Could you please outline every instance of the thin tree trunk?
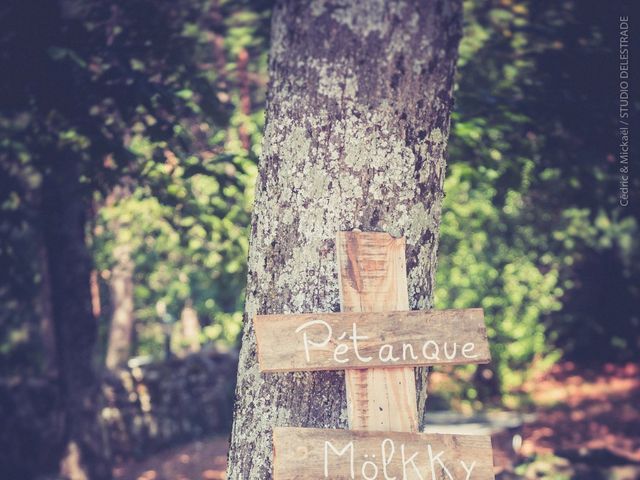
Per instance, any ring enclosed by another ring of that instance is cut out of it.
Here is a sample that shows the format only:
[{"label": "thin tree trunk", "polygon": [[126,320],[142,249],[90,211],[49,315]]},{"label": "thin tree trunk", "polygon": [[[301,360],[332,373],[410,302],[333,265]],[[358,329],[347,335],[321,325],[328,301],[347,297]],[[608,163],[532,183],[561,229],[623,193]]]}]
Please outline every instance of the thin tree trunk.
[{"label": "thin tree trunk", "polygon": [[197,311],[193,308],[191,300],[188,300],[182,310],[180,319],[181,349],[183,352],[190,353],[194,353],[200,351],[201,347],[200,339],[201,329],[200,323],[198,318]]},{"label": "thin tree trunk", "polygon": [[40,335],[42,340],[42,344],[44,357],[44,370],[48,376],[53,377],[58,376],[57,363],[56,342],[55,338],[53,312],[52,313],[51,282],[49,272],[49,266],[47,250],[43,237],[39,237],[38,254],[41,267],[41,283],[38,303],[39,307],[38,311],[40,316]]},{"label": "thin tree trunk", "polygon": [[[109,279],[110,299],[112,308],[109,329],[109,333],[106,346],[105,364],[107,368],[113,369],[126,363],[130,356],[134,322],[134,283],[133,279],[135,267],[131,254],[131,247],[128,240],[122,241],[121,236],[123,226],[120,218],[116,217],[110,221],[108,226],[114,237],[114,244],[113,255],[114,265],[111,270]],[[131,196],[131,191],[128,179],[123,179],[122,184],[114,187],[105,200],[105,206],[111,207]]]},{"label": "thin tree trunk", "polygon": [[100,294],[100,288],[98,276],[98,273],[96,269],[92,269],[90,275],[90,289],[91,293],[92,313],[95,318],[99,318],[102,312],[102,308]]},{"label": "thin tree trunk", "polygon": [[133,277],[134,271],[134,265],[131,257],[129,245],[117,245],[114,249],[115,266],[112,270],[109,282],[112,306],[112,314],[106,356],[106,367],[112,369],[122,365],[128,361],[131,351],[131,344],[134,319]]},{"label": "thin tree trunk", "polygon": [[[406,236],[410,303],[412,308],[430,308],[434,279],[454,69],[461,30],[461,6],[459,1],[382,0],[362,2],[335,2],[288,0],[276,5],[272,23],[271,81],[265,135],[253,217],[245,317],[228,472],[230,479],[266,479],[271,477],[271,430],[273,426],[346,427],[344,381],[342,372],[259,374],[252,318],[257,313],[338,311],[339,302],[334,239],[338,230],[384,231]],[[426,374],[418,373],[420,409],[424,410]]]},{"label": "thin tree trunk", "polygon": [[76,163],[72,160],[60,159],[52,164],[51,173],[45,177],[43,188],[43,228],[49,269],[52,315],[54,323],[59,377],[64,400],[65,420],[66,455],[62,463],[62,472],[67,478],[78,479],[102,480],[112,478],[99,421],[99,387],[93,365],[93,349],[95,344],[97,329],[96,321],[92,314],[90,287],[90,258],[85,244],[86,206]]},{"label": "thin tree trunk", "polygon": [[243,47],[238,54],[237,66],[240,98],[240,110],[243,116],[242,121],[238,128],[239,135],[243,148],[248,152],[252,143],[248,132],[247,125],[248,117],[251,111],[251,99],[248,73],[249,57],[249,52]]}]

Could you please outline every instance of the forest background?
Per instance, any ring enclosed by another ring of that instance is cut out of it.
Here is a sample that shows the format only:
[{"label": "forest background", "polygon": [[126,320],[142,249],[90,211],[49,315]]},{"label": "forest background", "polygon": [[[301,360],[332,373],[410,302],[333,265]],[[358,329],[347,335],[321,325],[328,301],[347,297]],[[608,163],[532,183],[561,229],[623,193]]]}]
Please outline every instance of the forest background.
[{"label": "forest background", "polygon": [[[11,0],[1,7],[0,104],[0,376],[9,381],[48,376],[65,367],[54,358],[63,346],[54,334],[54,311],[70,302],[85,305],[97,329],[61,336],[69,348],[87,344],[95,366],[115,367],[135,358],[160,359],[205,348],[235,349],[241,327],[251,206],[264,120],[270,9],[269,1],[177,0],[171,2],[67,0],[47,3]],[[624,4],[596,1],[467,0],[458,67],[442,223],[435,304],[437,308],[484,307],[494,362],[490,366],[456,368],[439,401],[462,411],[491,406],[520,408],[527,403],[524,383],[561,360],[583,365],[637,362],[640,347],[640,259],[637,192],[640,176],[631,172],[629,206],[619,205],[620,160],[619,113],[619,20]],[[80,290],[51,281],[60,272],[86,268],[90,284]],[[79,235],[66,237],[58,231],[67,221]],[[640,97],[631,94],[629,110],[636,115]],[[60,215],[62,205],[74,215]]]}]

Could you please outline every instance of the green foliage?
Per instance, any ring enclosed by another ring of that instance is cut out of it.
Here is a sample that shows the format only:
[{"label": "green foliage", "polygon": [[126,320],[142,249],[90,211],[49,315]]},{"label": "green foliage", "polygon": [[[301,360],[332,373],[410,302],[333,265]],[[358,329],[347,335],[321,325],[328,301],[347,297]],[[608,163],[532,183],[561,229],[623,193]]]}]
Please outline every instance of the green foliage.
[{"label": "green foliage", "polygon": [[436,304],[438,308],[464,308],[478,305],[484,308],[496,371],[502,389],[508,391],[520,384],[533,359],[549,352],[542,317],[560,308],[561,290],[558,286],[558,267],[536,249],[536,239],[528,222],[525,205],[520,191],[514,189],[506,192],[503,209],[496,208],[497,193],[490,179],[463,163],[450,166],[445,186],[447,194],[447,207],[443,214],[441,226],[441,243]]},{"label": "green foliage", "polygon": [[139,187],[131,194],[114,203],[100,209],[96,225],[96,240],[94,246],[96,265],[106,280],[114,264],[113,248],[127,246],[135,266],[134,283],[135,318],[138,322],[138,340],[142,348],[138,353],[149,354],[161,352],[162,338],[155,325],[158,321],[157,305],[162,302],[170,319],[177,320],[184,305],[192,304],[202,322],[210,326],[205,330],[209,340],[219,340],[227,344],[234,343],[239,329],[245,278],[250,199],[242,186],[252,181],[253,170],[248,167],[248,173],[239,174],[232,161],[220,161],[220,168],[227,169],[227,175],[214,176],[197,174],[189,178],[180,177],[174,170],[169,192],[183,200],[175,206],[165,198],[159,199],[149,187]]},{"label": "green foliage", "polygon": [[526,479],[533,478],[548,478],[556,480],[568,480],[575,477],[577,472],[572,467],[571,462],[565,458],[559,457],[552,454],[538,455],[528,459],[525,463],[520,465],[515,469],[515,473]]},{"label": "green foliage", "polygon": [[[48,299],[41,295],[44,261],[41,228],[41,191],[43,182],[65,175],[73,167],[90,219],[86,235],[102,279],[107,280],[114,261],[113,250],[119,245],[129,245],[135,262],[135,312],[144,326],[154,322],[155,302],[164,301],[174,319],[187,300],[199,311],[210,339],[231,343],[239,330],[252,186],[262,123],[270,2],[183,0],[177,2],[65,0],[45,3],[12,0],[0,11],[0,23],[3,30],[1,66],[4,73],[0,92],[3,108],[0,120],[3,147],[0,153],[2,222],[1,267],[5,276],[0,293],[4,305],[0,313],[0,352],[14,359],[7,363],[17,370],[37,361],[39,321]],[[142,331],[140,341],[147,351],[158,351],[158,342]],[[120,184],[128,194],[113,199],[112,191]],[[110,304],[105,280],[101,289],[103,305]],[[108,325],[109,308],[103,308],[102,327]],[[19,360],[15,354],[27,351]]]},{"label": "green foliage", "polygon": [[[231,345],[236,341],[241,325],[248,246],[248,231],[259,142],[263,125],[264,86],[266,75],[266,15],[245,7],[227,5],[228,9],[214,31],[202,31],[194,22],[184,26],[184,33],[195,38],[202,38],[206,45],[215,49],[217,63],[223,68],[207,79],[217,86],[216,99],[228,109],[223,129],[204,121],[189,128],[198,130],[200,151],[182,157],[172,150],[165,150],[166,163],[148,161],[143,170],[143,182],[124,198],[100,209],[94,250],[98,268],[106,279],[113,265],[113,248],[124,245],[129,246],[135,267],[134,292],[137,346],[133,354],[159,355],[162,351],[164,331],[159,325],[158,307],[165,312],[163,321],[176,322],[185,306],[190,305],[196,310],[200,323],[205,326],[201,340]],[[150,149],[148,139],[141,135],[134,144],[140,156]],[[183,89],[175,93],[179,97],[191,102],[195,94],[192,89]]]},{"label": "green foliage", "polygon": [[[0,364],[38,369],[40,320],[47,315],[45,255],[41,234],[41,185],[73,165],[92,221],[87,226],[88,241],[101,284],[103,332],[109,323],[109,282],[117,248],[127,246],[134,263],[134,293],[137,340],[135,354],[161,354],[165,321],[176,321],[185,305],[193,305],[203,326],[202,342],[234,343],[239,329],[243,297],[250,205],[263,124],[267,63],[267,37],[270,2],[187,0],[168,2],[137,0],[39,2],[10,0],[0,13],[3,73],[0,124],[0,273],[5,277],[0,285]],[[640,350],[639,332],[640,272],[637,201],[628,209],[617,207],[616,120],[608,92],[615,92],[616,32],[601,21],[611,13],[603,2],[482,0],[465,2],[465,34],[461,45],[443,217],[436,300],[438,308],[483,306],[495,357],[490,370],[465,369],[468,400],[507,399],[530,373],[563,355],[589,360],[597,344],[599,359],[628,360]],[[630,190],[639,191],[637,174]]]},{"label": "green foliage", "polygon": [[[590,69],[595,60],[610,63],[616,58],[605,38],[611,34],[599,20],[605,13],[590,3],[490,1],[465,2],[465,35],[461,44],[455,109],[450,142],[450,165],[447,175],[435,306],[442,308],[482,306],[485,310],[494,359],[492,371],[480,370],[466,390],[468,399],[486,399],[499,392],[505,401],[529,375],[555,361],[560,354],[593,359],[593,345],[598,345],[598,359],[628,359],[640,344],[637,333],[640,319],[631,306],[640,302],[637,286],[640,269],[636,212],[617,207],[616,163],[602,160],[614,158],[615,115],[608,113],[607,99],[592,93],[608,84],[609,79]],[[582,100],[597,103],[593,107]]]}]

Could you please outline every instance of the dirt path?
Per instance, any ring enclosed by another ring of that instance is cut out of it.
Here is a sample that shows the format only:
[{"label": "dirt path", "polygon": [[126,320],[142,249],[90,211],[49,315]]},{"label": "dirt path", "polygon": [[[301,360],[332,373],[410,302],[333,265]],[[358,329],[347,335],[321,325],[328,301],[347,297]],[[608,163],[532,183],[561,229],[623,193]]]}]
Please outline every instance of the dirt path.
[{"label": "dirt path", "polygon": [[139,462],[132,462],[114,468],[114,478],[125,480],[221,480],[225,478],[226,462],[228,443],[227,436],[213,438],[194,442],[181,446],[166,450]]},{"label": "dirt path", "polygon": [[[497,472],[513,471],[514,465],[536,455],[554,454],[572,462],[610,466],[630,464],[640,466],[640,368],[633,364],[622,366],[607,365],[597,370],[580,370],[572,363],[563,363],[544,376],[529,383],[525,388],[537,405],[535,421],[523,425],[517,432],[506,431],[493,436],[494,456]],[[227,437],[217,437],[166,450],[143,461],[129,463],[116,468],[114,478],[126,480],[224,480],[227,449]]]},{"label": "dirt path", "polygon": [[555,453],[569,458],[590,457],[599,461],[640,463],[640,368],[632,363],[624,366],[607,365],[599,370],[579,370],[570,362],[556,367],[546,376],[529,385],[531,397],[539,407],[536,422],[524,425],[521,454],[528,455],[535,453]]}]

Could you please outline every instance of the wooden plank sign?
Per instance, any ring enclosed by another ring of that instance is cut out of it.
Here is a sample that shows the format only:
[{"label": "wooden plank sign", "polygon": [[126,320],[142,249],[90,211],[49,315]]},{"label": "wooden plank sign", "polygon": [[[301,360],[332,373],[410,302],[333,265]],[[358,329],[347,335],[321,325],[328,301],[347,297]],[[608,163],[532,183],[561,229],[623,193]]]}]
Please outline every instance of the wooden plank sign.
[{"label": "wooden plank sign", "polygon": [[462,310],[374,312],[368,313],[338,313],[283,315],[256,315],[254,322],[257,339],[259,365],[262,372],[304,371],[383,367],[451,364],[489,363],[490,355],[482,309],[466,309]]},{"label": "wooden plank sign", "polygon": [[404,238],[394,238],[384,233],[339,232],[336,243],[340,292],[341,312],[286,315],[258,315],[254,319],[260,369],[265,372],[344,369],[349,430],[290,428],[274,428],[273,479],[278,480],[308,479],[455,480],[490,480],[494,478],[490,436],[429,434],[417,433],[418,424],[414,367],[424,365],[486,363],[491,361],[482,309],[430,311],[409,311]]},{"label": "wooden plank sign", "polygon": [[386,432],[388,433],[322,429],[292,428],[275,428],[273,436],[274,452],[274,478],[278,480],[311,479],[388,479],[451,480],[494,479],[490,437],[485,436]]},{"label": "wooden plank sign", "polygon": [[[360,232],[338,232],[336,246],[341,311],[346,312],[375,312],[409,310],[404,238],[395,238],[386,233]],[[349,427],[358,430],[366,430],[412,432],[418,430],[417,398],[414,369],[410,367],[393,367],[389,368],[351,369],[345,370],[345,384]]]}]

